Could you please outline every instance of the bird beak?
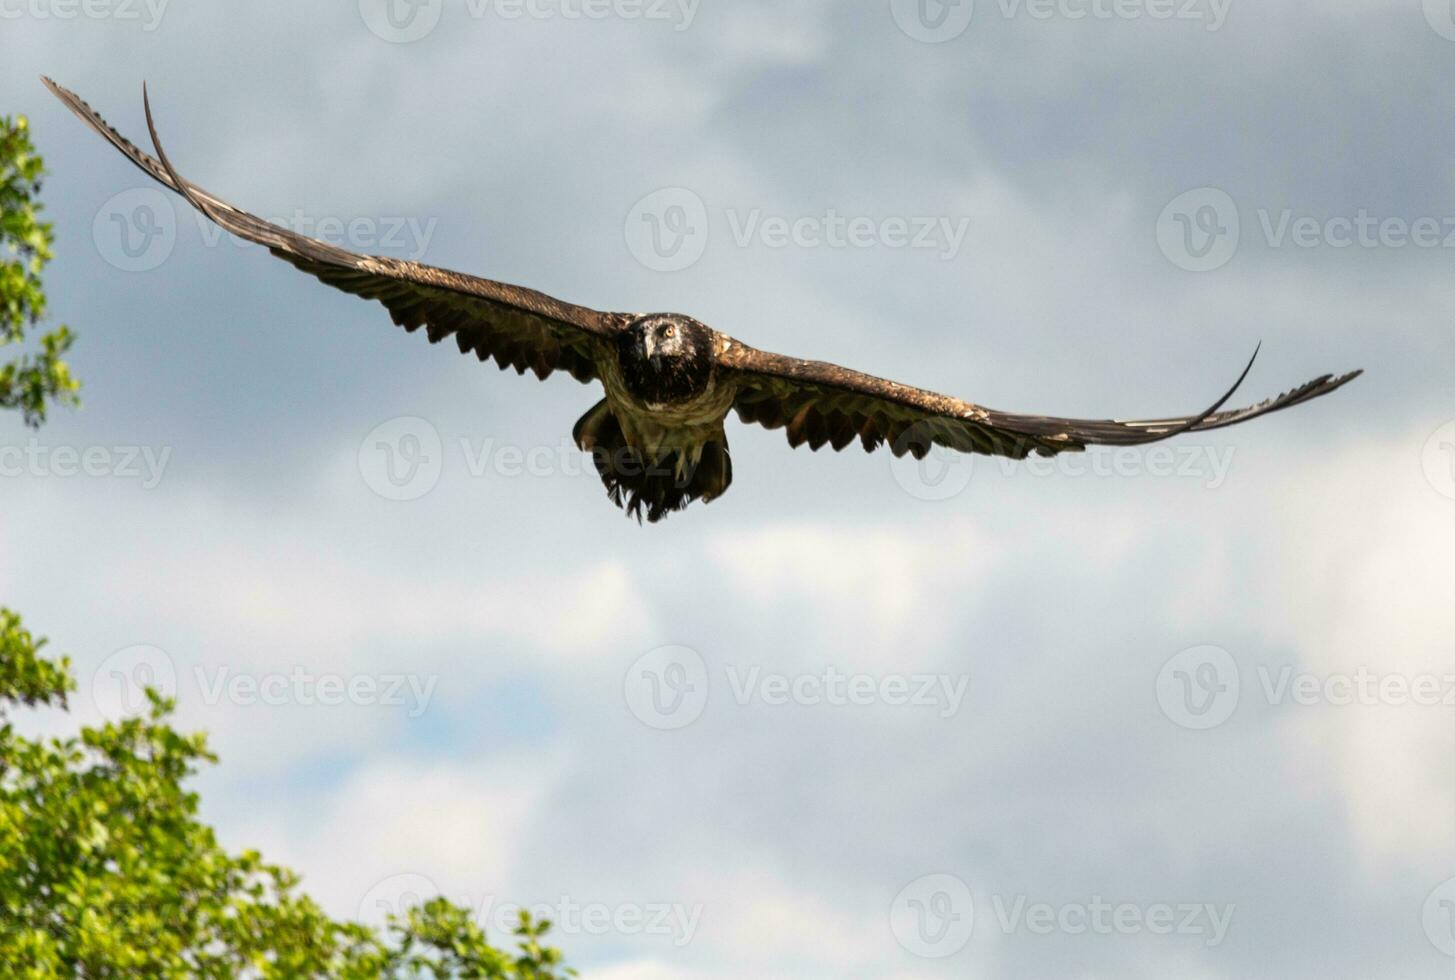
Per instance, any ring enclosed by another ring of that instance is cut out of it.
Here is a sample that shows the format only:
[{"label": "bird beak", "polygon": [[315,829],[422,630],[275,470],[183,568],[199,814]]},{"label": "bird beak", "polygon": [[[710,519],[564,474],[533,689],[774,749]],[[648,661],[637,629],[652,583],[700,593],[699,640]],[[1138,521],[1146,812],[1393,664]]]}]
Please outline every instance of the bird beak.
[{"label": "bird beak", "polygon": [[644,356],[655,365],[657,361],[655,338],[649,332],[643,336],[642,344]]}]

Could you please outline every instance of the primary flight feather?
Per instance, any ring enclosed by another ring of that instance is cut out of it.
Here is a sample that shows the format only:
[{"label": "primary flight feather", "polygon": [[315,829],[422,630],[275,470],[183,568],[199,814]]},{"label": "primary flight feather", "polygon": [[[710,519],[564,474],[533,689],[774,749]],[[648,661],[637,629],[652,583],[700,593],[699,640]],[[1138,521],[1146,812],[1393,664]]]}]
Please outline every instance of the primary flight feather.
[{"label": "primary flight feather", "polygon": [[1081,420],[1001,412],[827,363],[797,359],[752,348],[685,315],[602,312],[566,303],[532,290],[408,261],[356,254],[259,219],[179,177],[161,146],[143,88],[146,119],[157,158],[131,144],[72,92],[43,77],[45,85],[77,115],[153,178],[176,192],[228,232],[266,247],[275,255],[336,288],[384,304],[395,323],[412,332],[423,327],[431,343],[453,336],[460,350],[544,378],[561,369],[583,383],[600,381],[606,395],[576,423],[573,435],[580,448],[590,453],[608,493],[628,514],[654,522],[696,500],[711,501],[727,491],[733,476],[724,425],[728,412],[771,429],[786,428],[789,445],[842,449],[857,439],[868,452],[886,444],[894,454],[922,457],[934,446],[1016,458],[1082,450],[1091,445],[1131,446],[1240,423],[1332,392],[1360,374],[1326,375],[1258,405],[1222,412],[1253,364],[1217,403],[1197,415],[1142,421]]}]

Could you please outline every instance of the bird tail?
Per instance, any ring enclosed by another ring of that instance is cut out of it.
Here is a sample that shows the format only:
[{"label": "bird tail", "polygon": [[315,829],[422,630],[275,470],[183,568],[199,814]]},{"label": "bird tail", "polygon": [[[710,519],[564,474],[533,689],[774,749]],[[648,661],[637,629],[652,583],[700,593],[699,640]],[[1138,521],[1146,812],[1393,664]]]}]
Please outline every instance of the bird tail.
[{"label": "bird tail", "polygon": [[707,503],[726,492],[732,481],[731,459],[725,436],[720,434],[705,443],[697,460],[683,459],[679,451],[674,451],[655,461],[646,460],[627,443],[619,422],[606,400],[602,400],[578,420],[573,432],[574,441],[584,451],[589,452],[612,501],[640,522],[644,512],[647,522],[657,523],[673,512],[683,510],[696,499]]}]

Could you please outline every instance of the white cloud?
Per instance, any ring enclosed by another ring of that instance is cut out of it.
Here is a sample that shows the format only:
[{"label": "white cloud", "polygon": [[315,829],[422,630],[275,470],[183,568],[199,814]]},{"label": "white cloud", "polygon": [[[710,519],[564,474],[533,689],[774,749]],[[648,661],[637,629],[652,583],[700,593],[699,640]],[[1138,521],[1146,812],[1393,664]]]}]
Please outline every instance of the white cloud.
[{"label": "white cloud", "polygon": [[[954,621],[945,613],[966,601],[995,564],[999,552],[976,526],[958,521],[923,533],[907,533],[904,527],[835,528],[809,525],[771,526],[747,532],[720,533],[710,540],[706,549],[744,605],[764,613],[786,613],[817,641],[863,667],[904,664],[903,645],[911,641],[919,649],[935,650]],[[958,557],[946,570],[942,548]]]},{"label": "white cloud", "polygon": [[397,900],[418,892],[427,883],[466,907],[481,909],[489,899],[510,900],[509,884],[517,881],[519,853],[532,821],[555,788],[559,762],[548,755],[528,755],[493,762],[453,763],[383,756],[361,766],[302,811],[290,806],[285,798],[264,801],[221,817],[223,837],[231,847],[261,847],[270,858],[304,871],[307,889],[335,916],[382,922],[381,907],[397,907]]},{"label": "white cloud", "polygon": [[[1420,473],[1420,451],[1430,427],[1423,427],[1355,448],[1315,467],[1308,479],[1283,489],[1277,529],[1280,560],[1277,599],[1287,618],[1276,626],[1300,657],[1301,667],[1321,676],[1354,674],[1362,668],[1381,675],[1455,677],[1455,606],[1450,602],[1448,567],[1455,550],[1455,503],[1439,495]],[[1364,870],[1381,879],[1405,869],[1455,863],[1447,828],[1455,821],[1455,789],[1449,781],[1449,762],[1455,743],[1450,724],[1455,708],[1396,704],[1373,707],[1353,705],[1304,709],[1288,722],[1299,763],[1313,764],[1347,802]],[[1308,485],[1321,488],[1317,495],[1305,492]]]}]

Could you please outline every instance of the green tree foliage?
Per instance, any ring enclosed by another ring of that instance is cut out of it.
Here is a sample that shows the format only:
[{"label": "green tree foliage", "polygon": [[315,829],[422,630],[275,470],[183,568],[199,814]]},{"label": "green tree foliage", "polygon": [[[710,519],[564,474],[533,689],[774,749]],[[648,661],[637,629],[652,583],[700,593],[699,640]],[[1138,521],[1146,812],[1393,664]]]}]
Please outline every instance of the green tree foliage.
[{"label": "green tree foliage", "polygon": [[[523,915],[515,931],[516,953],[494,948],[467,911],[439,898],[389,918],[383,930],[333,920],[299,889],[299,877],[249,851],[230,855],[198,816],[198,797],[184,786],[203,766],[215,762],[201,734],[182,734],[168,724],[175,704],[151,689],[147,714],[64,738],[32,739],[17,730],[13,720],[19,711],[65,711],[75,684],[68,659],[50,659],[16,614],[0,607],[0,977],[7,978],[358,978],[496,978],[500,980],[556,980],[574,973],[561,967],[560,953],[541,944],[552,923]],[[50,256],[50,228],[36,220],[41,162],[29,140],[25,119],[0,119],[0,343],[18,343],[45,311],[40,271]],[[74,403],[77,386],[61,360],[72,339],[64,327],[41,338],[41,352],[0,367],[0,408],[17,409],[32,426],[44,421],[47,402]]]},{"label": "green tree foliage", "polygon": [[573,973],[560,967],[560,953],[541,944],[550,924],[524,915],[515,930],[519,949],[512,954],[493,947],[468,911],[439,898],[390,918],[381,933],[355,923],[333,921],[299,889],[299,877],[249,851],[230,855],[197,816],[198,797],[183,786],[205,764],[215,762],[200,734],[181,734],[167,723],[174,703],[151,690],[147,715],[82,730],[78,737],[33,740],[17,732],[11,716],[19,706],[65,709],[74,684],[67,660],[49,660],[15,614],[0,608],[0,976],[34,978],[71,977],[485,978],[555,980]]},{"label": "green tree foliage", "polygon": [[[46,299],[41,280],[42,268],[51,259],[52,227],[38,218],[43,161],[32,146],[26,118],[0,117],[0,347],[20,344],[45,315]],[[75,339],[67,327],[61,326],[39,337],[38,349],[0,364],[0,408],[19,409],[27,425],[38,426],[45,419],[48,403],[76,405],[79,383],[72,377],[63,358]]]}]

